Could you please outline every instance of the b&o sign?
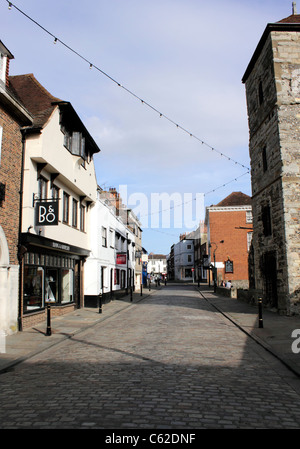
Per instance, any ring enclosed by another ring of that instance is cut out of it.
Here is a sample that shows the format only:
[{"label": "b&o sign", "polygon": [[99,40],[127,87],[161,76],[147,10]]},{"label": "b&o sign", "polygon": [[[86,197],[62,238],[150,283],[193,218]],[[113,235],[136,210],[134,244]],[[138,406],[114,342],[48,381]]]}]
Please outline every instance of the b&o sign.
[{"label": "b&o sign", "polygon": [[58,202],[37,202],[35,208],[36,206],[36,216],[35,225],[38,226],[49,226],[58,225]]}]

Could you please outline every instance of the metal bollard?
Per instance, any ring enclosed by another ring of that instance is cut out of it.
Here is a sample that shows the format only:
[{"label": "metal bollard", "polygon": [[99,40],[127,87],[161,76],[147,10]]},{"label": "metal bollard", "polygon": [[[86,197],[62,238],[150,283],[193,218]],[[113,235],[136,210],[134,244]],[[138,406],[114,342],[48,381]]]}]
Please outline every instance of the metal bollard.
[{"label": "metal bollard", "polygon": [[130,300],[132,303],[133,299],[133,289],[131,285],[130,290]]},{"label": "metal bollard", "polygon": [[102,297],[101,293],[98,297],[98,299],[99,305],[98,303],[99,309],[99,314],[103,313],[102,312]]},{"label": "metal bollard", "polygon": [[46,336],[51,336],[52,333],[51,328],[51,306],[49,302],[47,305],[47,325]]},{"label": "metal bollard", "polygon": [[140,296],[144,295],[143,294],[142,289],[143,287],[141,282],[140,291]]},{"label": "metal bollard", "polygon": [[262,298],[260,298],[262,297],[258,298],[258,302],[259,316],[259,328],[263,328],[263,324],[262,311]]}]

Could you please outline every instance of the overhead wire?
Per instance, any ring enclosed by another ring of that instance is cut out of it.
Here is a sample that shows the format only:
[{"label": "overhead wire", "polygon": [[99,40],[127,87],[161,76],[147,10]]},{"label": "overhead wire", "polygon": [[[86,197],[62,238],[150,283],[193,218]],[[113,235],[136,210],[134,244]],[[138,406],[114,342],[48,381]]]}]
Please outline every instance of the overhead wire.
[{"label": "overhead wire", "polygon": [[250,170],[250,168],[243,164],[228,156],[214,147],[205,142],[205,141],[197,136],[163,113],[129,89],[123,85],[106,72],[97,66],[84,56],[70,46],[64,42],[38,22],[31,17],[9,0],[6,1],[10,10],[13,7],[20,13],[54,39],[54,43],[58,43],[58,42],[81,59],[88,64],[90,69],[94,68],[96,70],[106,77],[129,94],[138,100],[156,113],[161,117],[165,119],[190,136],[198,141],[203,145],[207,146],[212,151],[216,152],[222,157],[245,169]]}]

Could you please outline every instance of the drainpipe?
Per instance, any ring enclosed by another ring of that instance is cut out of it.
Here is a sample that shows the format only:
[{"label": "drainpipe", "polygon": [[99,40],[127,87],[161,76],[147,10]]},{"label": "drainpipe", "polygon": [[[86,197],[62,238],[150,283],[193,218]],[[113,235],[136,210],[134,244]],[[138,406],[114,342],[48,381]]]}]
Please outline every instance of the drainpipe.
[{"label": "drainpipe", "polygon": [[21,243],[22,221],[23,197],[23,189],[24,169],[25,151],[26,133],[26,129],[21,129],[22,137],[22,155],[21,168],[20,187],[19,196],[20,194],[19,203],[19,220],[18,243],[18,249],[19,271],[19,282],[18,315],[18,325],[19,331],[23,331],[22,320],[22,295],[23,273],[22,269],[23,253]]}]

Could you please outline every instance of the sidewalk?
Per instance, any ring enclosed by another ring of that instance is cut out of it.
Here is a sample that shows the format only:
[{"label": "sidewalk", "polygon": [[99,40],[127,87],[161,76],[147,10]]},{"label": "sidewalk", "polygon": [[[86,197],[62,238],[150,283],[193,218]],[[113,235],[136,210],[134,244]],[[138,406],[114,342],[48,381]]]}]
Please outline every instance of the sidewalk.
[{"label": "sidewalk", "polygon": [[[33,327],[6,337],[5,342],[5,353],[0,353],[0,373],[27,359],[92,326],[111,317],[117,313],[148,297],[161,288],[166,288],[162,286],[159,288],[143,289],[143,296],[138,292],[133,293],[132,302],[130,295],[103,305],[101,314],[97,308],[82,308],[60,317],[51,318],[51,336],[46,336],[47,323],[44,321]],[[199,298],[207,301],[221,313],[277,358],[300,378],[300,354],[293,353],[292,344],[296,339],[291,337],[293,330],[298,329],[300,338],[300,317],[291,317],[281,316],[274,312],[263,309],[263,328],[258,327],[258,308],[239,300],[221,296],[206,286],[200,286]],[[199,290],[195,284],[195,290]],[[296,346],[300,348],[300,342]]]},{"label": "sidewalk", "polygon": [[[213,290],[205,286],[201,286],[200,291],[211,305],[212,305],[221,313],[225,316],[278,359],[295,374],[300,378],[300,352],[297,354],[292,351],[292,344],[300,335],[300,316],[281,316],[274,312],[263,308],[262,312],[263,328],[259,328],[259,323],[258,306],[249,304],[244,301],[222,296],[213,292]],[[292,333],[295,329],[299,329],[299,333],[296,338],[292,338]],[[300,339],[299,344],[295,343],[296,348],[300,351]]]},{"label": "sidewalk", "polygon": [[0,374],[16,365],[37,354],[89,328],[102,321],[104,321],[119,312],[144,299],[159,289],[152,286],[150,292],[148,288],[143,288],[143,294],[141,297],[140,292],[134,292],[132,296],[132,302],[130,294],[118,300],[114,300],[102,306],[102,313],[99,313],[99,308],[82,308],[62,316],[51,318],[51,336],[46,336],[47,324],[47,320],[43,321],[35,326],[5,337],[5,352],[0,354]]}]

